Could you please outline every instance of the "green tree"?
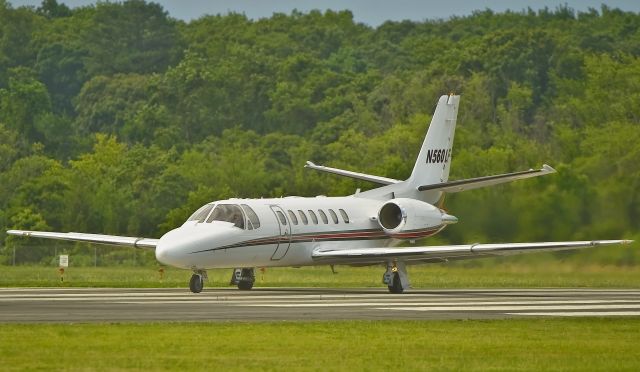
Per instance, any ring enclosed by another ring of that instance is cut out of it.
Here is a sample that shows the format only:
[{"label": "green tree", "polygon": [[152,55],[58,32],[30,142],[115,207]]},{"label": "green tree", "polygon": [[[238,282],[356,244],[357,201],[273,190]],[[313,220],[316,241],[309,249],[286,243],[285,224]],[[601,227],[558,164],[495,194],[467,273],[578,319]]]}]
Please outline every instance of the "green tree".
[{"label": "green tree", "polygon": [[84,37],[84,42],[88,47],[89,54],[86,65],[90,75],[110,75],[118,73],[147,73],[163,71],[175,62],[180,50],[180,42],[176,27],[176,22],[171,19],[161,5],[152,2],[148,3],[142,0],[128,0],[121,3],[99,2],[96,7],[91,28],[86,30]]},{"label": "green tree", "polygon": [[22,67],[10,70],[9,86],[5,89],[0,89],[0,121],[5,122],[8,127],[21,133],[25,141],[43,141],[42,134],[37,130],[36,123],[38,116],[51,111],[51,101],[47,89],[42,83],[35,79],[33,72],[29,69]]}]

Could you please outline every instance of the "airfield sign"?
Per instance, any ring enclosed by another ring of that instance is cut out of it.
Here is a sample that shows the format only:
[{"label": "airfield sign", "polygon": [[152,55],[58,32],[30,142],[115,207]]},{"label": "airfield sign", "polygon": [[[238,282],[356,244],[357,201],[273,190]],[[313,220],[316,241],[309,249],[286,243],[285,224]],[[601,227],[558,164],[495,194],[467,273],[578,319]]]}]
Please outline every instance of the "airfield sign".
[{"label": "airfield sign", "polygon": [[59,267],[64,268],[68,267],[69,260],[69,256],[67,255],[60,255],[59,258]]}]

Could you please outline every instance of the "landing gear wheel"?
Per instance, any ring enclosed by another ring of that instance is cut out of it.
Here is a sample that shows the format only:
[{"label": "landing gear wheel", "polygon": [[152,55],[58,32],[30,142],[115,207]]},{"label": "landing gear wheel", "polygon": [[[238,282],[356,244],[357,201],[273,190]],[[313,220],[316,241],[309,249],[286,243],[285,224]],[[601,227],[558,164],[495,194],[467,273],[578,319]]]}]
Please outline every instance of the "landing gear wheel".
[{"label": "landing gear wheel", "polygon": [[399,294],[403,293],[404,287],[403,289],[399,273],[395,272],[393,278],[392,285],[389,285],[388,288],[390,293]]},{"label": "landing gear wheel", "polygon": [[189,289],[190,287],[191,292],[195,293],[199,293],[202,291],[203,287],[203,279],[202,275],[198,274],[193,274],[190,280]]},{"label": "landing gear wheel", "polygon": [[254,269],[252,268],[243,268],[240,270],[240,274],[237,278],[237,285],[238,289],[243,290],[251,290],[254,284],[255,280]]}]

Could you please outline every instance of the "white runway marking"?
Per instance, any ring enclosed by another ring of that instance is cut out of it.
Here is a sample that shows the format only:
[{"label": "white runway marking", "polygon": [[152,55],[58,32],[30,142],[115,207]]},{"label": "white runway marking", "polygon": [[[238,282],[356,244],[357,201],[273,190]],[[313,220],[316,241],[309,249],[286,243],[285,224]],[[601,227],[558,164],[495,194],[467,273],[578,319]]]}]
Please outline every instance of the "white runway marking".
[{"label": "white runway marking", "polygon": [[626,311],[618,312],[614,311],[600,312],[593,312],[586,311],[582,312],[542,312],[520,313],[505,313],[508,315],[515,315],[538,316],[550,316],[573,317],[590,317],[594,316],[598,317],[617,316],[640,316],[640,311]]},{"label": "white runway marking", "polygon": [[527,305],[515,306],[461,306],[443,307],[439,306],[419,307],[389,307],[377,308],[380,310],[391,310],[414,311],[498,311],[505,312],[523,310],[574,310],[625,309],[638,309],[640,312],[640,304],[626,305],[588,305],[570,305],[548,306]]},{"label": "white runway marking", "polygon": [[[449,306],[453,307],[458,306],[501,305],[543,305],[547,304],[551,305],[556,304],[593,304],[628,303],[632,303],[636,306],[640,307],[640,300],[637,301],[631,300],[551,300],[547,301],[543,300],[535,301],[495,301],[487,302],[483,301],[463,302],[416,302],[406,303],[406,305],[421,306]],[[296,307],[351,306],[374,306],[386,304],[391,305],[397,304],[399,301],[389,301],[365,302],[341,302],[305,303],[255,303],[243,305],[244,306],[289,307]],[[396,307],[396,309],[415,309],[413,308],[401,308]]]},{"label": "white runway marking", "polygon": [[210,288],[199,294],[193,294],[184,289],[103,289],[81,288],[31,288],[25,289],[3,288],[0,292],[0,322],[13,321],[96,321],[122,320],[126,321],[201,320],[370,319],[457,319],[526,316],[602,316],[640,316],[640,290],[575,289],[493,289],[413,291],[407,294],[395,295],[373,289],[265,289],[259,288],[249,292],[223,288]]}]

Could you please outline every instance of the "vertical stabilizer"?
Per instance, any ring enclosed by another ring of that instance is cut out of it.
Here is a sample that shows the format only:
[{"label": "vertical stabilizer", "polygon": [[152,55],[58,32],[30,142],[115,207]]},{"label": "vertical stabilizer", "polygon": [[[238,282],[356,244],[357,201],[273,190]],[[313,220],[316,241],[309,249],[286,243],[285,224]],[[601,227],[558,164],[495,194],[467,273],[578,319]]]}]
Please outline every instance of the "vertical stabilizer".
[{"label": "vertical stabilizer", "polygon": [[446,182],[449,175],[454,137],[455,130],[460,97],[456,95],[442,95],[439,100],[435,111],[411,175],[407,182],[413,187],[438,183]]}]

